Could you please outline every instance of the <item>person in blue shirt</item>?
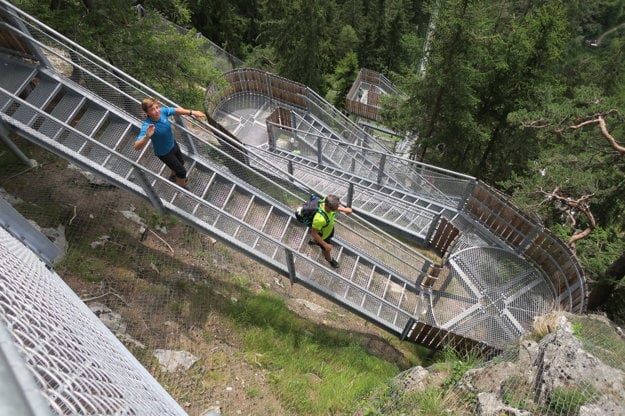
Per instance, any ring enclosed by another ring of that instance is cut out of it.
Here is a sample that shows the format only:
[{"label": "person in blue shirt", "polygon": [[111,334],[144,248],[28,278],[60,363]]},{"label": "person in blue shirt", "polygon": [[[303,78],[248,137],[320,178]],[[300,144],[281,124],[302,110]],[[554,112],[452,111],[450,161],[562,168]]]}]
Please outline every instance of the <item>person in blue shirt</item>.
[{"label": "person in blue shirt", "polygon": [[141,104],[143,110],[147,116],[141,128],[134,145],[135,150],[141,150],[148,142],[152,143],[153,149],[156,156],[171,169],[170,180],[185,188],[187,183],[186,172],[182,153],[174,137],[171,127],[171,123],[169,117],[173,115],[188,115],[202,118],[206,117],[203,111],[189,110],[178,107],[160,107],[159,103],[157,99],[148,97],[143,100]]}]

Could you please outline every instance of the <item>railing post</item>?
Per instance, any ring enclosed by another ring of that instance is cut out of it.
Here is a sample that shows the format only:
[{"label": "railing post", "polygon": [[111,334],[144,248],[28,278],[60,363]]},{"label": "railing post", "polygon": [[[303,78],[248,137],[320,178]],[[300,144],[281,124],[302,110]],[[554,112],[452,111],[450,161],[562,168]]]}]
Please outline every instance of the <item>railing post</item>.
[{"label": "railing post", "polygon": [[296,283],[297,282],[296,271],[295,272],[294,258],[292,250],[288,248],[285,248],[285,258],[289,276],[289,279],[292,285]]},{"label": "railing post", "polygon": [[424,241],[426,245],[426,247],[430,247],[431,243],[431,240],[437,227],[438,227],[441,220],[441,214],[436,214],[436,216],[431,220],[429,228],[425,236]]},{"label": "railing post", "polygon": [[275,134],[274,130],[275,126],[274,126],[273,122],[266,122],[268,135],[268,144],[269,150],[274,151],[276,147],[275,142]]},{"label": "railing post", "polygon": [[9,130],[4,122],[0,120],[0,139],[13,154],[25,164],[30,168],[37,166],[37,161],[30,159],[10,140],[9,135]]},{"label": "railing post", "polygon": [[350,182],[348,189],[346,200],[347,200],[347,206],[350,207],[352,206],[353,196],[354,190],[354,186],[353,182]]},{"label": "railing post", "polygon": [[386,160],[386,154],[382,154],[381,156],[378,173],[377,182],[378,185],[382,184],[382,181],[384,177],[384,171]]},{"label": "railing post", "polygon": [[194,142],[193,137],[188,130],[184,118],[180,115],[174,115],[174,119],[179,125],[183,127],[184,130],[181,132],[185,139],[186,139],[186,143],[188,147],[188,153],[193,154],[198,154],[197,149],[195,145],[195,140]]},{"label": "railing post", "polygon": [[133,167],[134,176],[145,191],[150,201],[157,211],[161,216],[165,214],[165,209],[161,199],[157,196],[152,187],[149,183],[143,171],[140,170],[135,167]]},{"label": "railing post", "polygon": [[414,325],[416,322],[416,320],[412,318],[409,318],[402,332],[400,339],[402,341],[406,340],[412,330]]},{"label": "railing post", "polygon": [[317,162],[319,166],[323,166],[322,150],[322,146],[321,137],[318,136],[317,139]]},{"label": "railing post", "polygon": [[351,158],[350,168],[349,172],[355,174],[356,168],[356,158],[354,157]]},{"label": "railing post", "polygon": [[288,160],[287,169],[290,176],[290,180],[293,184],[295,182],[294,179],[293,175],[294,175],[293,161],[292,160]]}]

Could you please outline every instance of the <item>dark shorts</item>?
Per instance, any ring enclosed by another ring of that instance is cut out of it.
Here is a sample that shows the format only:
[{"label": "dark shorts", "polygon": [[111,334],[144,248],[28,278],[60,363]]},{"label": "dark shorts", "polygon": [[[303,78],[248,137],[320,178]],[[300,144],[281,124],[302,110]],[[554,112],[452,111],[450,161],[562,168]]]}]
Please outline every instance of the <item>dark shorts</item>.
[{"label": "dark shorts", "polygon": [[173,171],[174,171],[177,177],[182,179],[186,179],[186,170],[184,166],[184,162],[183,155],[177,143],[175,143],[171,151],[166,154],[162,156],[157,156],[161,161]]},{"label": "dark shorts", "polygon": [[323,240],[326,241],[324,242],[331,243],[331,239],[333,238],[334,234],[334,227],[333,227],[331,232],[329,236],[325,239]]}]

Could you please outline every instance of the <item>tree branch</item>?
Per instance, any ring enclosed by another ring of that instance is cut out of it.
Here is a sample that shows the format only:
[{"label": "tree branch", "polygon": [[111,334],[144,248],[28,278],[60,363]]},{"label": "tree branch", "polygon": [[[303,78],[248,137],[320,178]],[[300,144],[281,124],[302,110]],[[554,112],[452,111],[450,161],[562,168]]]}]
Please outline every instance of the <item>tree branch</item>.
[{"label": "tree branch", "polygon": [[570,197],[563,194],[557,186],[553,191],[549,192],[541,190],[549,199],[556,200],[564,205],[563,211],[571,219],[574,227],[576,223],[575,218],[576,211],[582,213],[586,218],[588,222],[588,226],[582,230],[576,230],[566,243],[575,252],[575,242],[589,235],[593,231],[596,226],[596,221],[589,207],[588,202],[594,194],[588,194],[576,199]]},{"label": "tree branch", "polygon": [[[593,124],[599,124],[599,128],[601,133],[608,142],[613,149],[621,155],[625,154],[625,146],[621,146],[613,136],[609,133],[605,119],[604,114],[599,114],[590,119],[575,125],[570,126],[567,128],[575,130],[588,125]],[[612,110],[605,114],[616,111]]]}]

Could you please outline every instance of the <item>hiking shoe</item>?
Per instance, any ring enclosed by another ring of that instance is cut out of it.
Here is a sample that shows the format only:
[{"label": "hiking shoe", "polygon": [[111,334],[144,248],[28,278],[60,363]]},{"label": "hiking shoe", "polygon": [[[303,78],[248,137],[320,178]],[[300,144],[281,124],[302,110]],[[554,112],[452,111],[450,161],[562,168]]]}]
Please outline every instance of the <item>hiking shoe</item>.
[{"label": "hiking shoe", "polygon": [[334,268],[338,268],[339,267],[339,263],[334,259],[332,259],[328,261],[330,265]]}]

